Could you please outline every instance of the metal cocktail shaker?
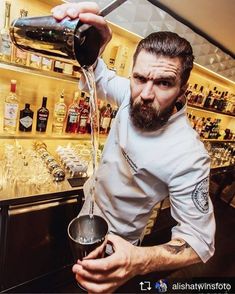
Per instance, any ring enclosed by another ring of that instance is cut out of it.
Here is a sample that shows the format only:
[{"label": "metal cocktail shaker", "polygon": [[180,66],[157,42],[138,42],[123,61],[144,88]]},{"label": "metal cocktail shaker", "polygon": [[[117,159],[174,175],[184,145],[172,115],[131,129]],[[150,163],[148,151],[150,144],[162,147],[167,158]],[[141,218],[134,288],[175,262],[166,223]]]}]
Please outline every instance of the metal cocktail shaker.
[{"label": "metal cocktail shaker", "polygon": [[105,250],[107,240],[108,226],[107,222],[101,216],[95,215],[89,216],[91,215],[84,215],[73,219],[69,224],[67,229],[71,248],[75,263],[79,259],[81,260],[94,250],[99,247],[100,255],[99,257],[103,257]]},{"label": "metal cocktail shaker", "polygon": [[[10,37],[15,46],[22,50],[34,52],[39,54],[56,58],[65,61],[70,61],[74,63],[79,63],[81,67],[90,66],[95,62],[98,57],[102,39],[100,33],[95,27],[84,24],[78,19],[72,20],[68,18],[58,21],[52,16],[44,16],[42,17],[19,18],[13,21],[10,30]],[[126,1],[127,0],[115,0],[102,10],[100,14],[104,16],[106,15]]]}]

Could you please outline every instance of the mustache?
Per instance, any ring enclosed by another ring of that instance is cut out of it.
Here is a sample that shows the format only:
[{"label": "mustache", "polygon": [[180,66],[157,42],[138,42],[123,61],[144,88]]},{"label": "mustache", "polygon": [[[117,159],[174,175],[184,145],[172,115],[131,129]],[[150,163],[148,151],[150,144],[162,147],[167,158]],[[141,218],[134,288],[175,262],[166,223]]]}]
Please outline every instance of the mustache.
[{"label": "mustache", "polygon": [[156,113],[154,114],[160,115],[160,107],[159,103],[155,101],[155,103],[152,102],[152,99],[151,101],[147,100],[142,100],[140,101],[134,101],[132,104],[134,108],[135,106],[135,108],[140,110],[143,109],[147,111],[154,112]]}]

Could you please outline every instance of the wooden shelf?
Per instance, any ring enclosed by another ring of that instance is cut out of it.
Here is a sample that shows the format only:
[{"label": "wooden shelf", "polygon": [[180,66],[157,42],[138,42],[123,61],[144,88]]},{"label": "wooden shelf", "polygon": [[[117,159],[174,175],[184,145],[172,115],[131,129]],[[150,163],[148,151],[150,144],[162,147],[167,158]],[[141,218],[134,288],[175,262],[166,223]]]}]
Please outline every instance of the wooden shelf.
[{"label": "wooden shelf", "polygon": [[202,112],[217,113],[221,115],[228,116],[234,118],[235,118],[235,114],[231,114],[222,112],[217,110],[205,108],[200,106],[189,104],[187,102],[187,108],[194,109],[198,109],[204,111]]},{"label": "wooden shelf", "polygon": [[[0,132],[0,139],[12,139],[41,140],[84,140],[84,141],[92,139],[90,134],[63,134],[65,133],[59,134],[46,133],[34,132],[25,133],[23,132],[17,132],[14,134],[7,133],[2,132],[1,134]],[[103,141],[104,140],[107,138],[107,135],[102,135],[99,135],[99,139]]]},{"label": "wooden shelf", "polygon": [[200,139],[204,142],[208,142],[217,143],[221,142],[222,143],[235,143],[235,140],[230,140],[216,139]]},{"label": "wooden shelf", "polygon": [[48,71],[39,69],[33,68],[27,66],[19,65],[12,63],[4,62],[0,62],[0,69],[10,70],[13,71],[21,73],[27,73],[31,75],[47,77],[52,79],[59,80],[67,81],[72,82],[77,84],[79,79],[78,77],[71,76],[66,74],[58,73],[52,71]]}]

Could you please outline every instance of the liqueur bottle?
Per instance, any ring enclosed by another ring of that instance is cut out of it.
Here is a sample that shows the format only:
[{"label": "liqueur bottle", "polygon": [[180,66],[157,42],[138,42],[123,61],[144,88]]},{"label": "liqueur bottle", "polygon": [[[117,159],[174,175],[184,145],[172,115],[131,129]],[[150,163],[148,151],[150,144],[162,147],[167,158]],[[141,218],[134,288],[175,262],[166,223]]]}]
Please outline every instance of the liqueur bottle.
[{"label": "liqueur bottle", "polygon": [[79,123],[78,132],[79,133],[83,134],[87,132],[87,127],[89,119],[89,97],[86,97],[84,101],[84,104],[81,110],[80,115]]},{"label": "liqueur bottle", "polygon": [[6,1],[5,4],[5,8],[4,27],[1,29],[0,34],[0,61],[5,61],[10,62],[11,60],[11,52],[12,46],[9,33],[10,12],[11,7],[11,3],[8,1]]},{"label": "liqueur bottle", "polygon": [[67,111],[67,107],[65,103],[64,102],[64,91],[62,91],[61,95],[58,102],[55,105],[53,116],[52,132],[57,133],[62,133]]},{"label": "liqueur bottle", "polygon": [[49,116],[49,111],[46,107],[47,101],[47,97],[44,96],[42,102],[42,106],[37,112],[37,116],[36,131],[42,132],[46,132],[47,124]]},{"label": "liqueur bottle", "polygon": [[4,127],[3,125],[4,130],[11,133],[13,132],[14,133],[16,129],[17,124],[17,120],[19,103],[18,98],[16,94],[16,80],[11,80],[10,92],[9,95],[6,96],[4,106]]},{"label": "liqueur bottle", "polygon": [[30,108],[30,104],[26,103],[24,109],[20,111],[19,128],[20,131],[28,132],[32,131],[33,117],[34,113]]},{"label": "liqueur bottle", "polygon": [[108,133],[108,130],[111,120],[112,109],[110,104],[107,104],[106,106],[100,114],[100,132],[101,134],[105,134]]},{"label": "liqueur bottle", "polygon": [[68,133],[77,133],[78,129],[79,118],[80,114],[80,109],[78,101],[79,96],[79,92],[75,92],[74,98],[72,104],[69,106],[68,111],[67,117],[66,130],[64,130]]}]

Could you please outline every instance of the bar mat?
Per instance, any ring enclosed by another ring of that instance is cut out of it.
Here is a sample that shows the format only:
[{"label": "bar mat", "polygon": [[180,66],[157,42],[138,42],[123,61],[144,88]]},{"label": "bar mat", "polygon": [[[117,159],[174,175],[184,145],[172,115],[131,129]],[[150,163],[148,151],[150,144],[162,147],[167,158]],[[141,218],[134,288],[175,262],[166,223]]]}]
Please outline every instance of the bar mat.
[{"label": "bar mat", "polygon": [[80,178],[71,178],[67,179],[71,187],[78,187],[83,186],[86,181],[88,178],[89,177],[82,177]]}]

